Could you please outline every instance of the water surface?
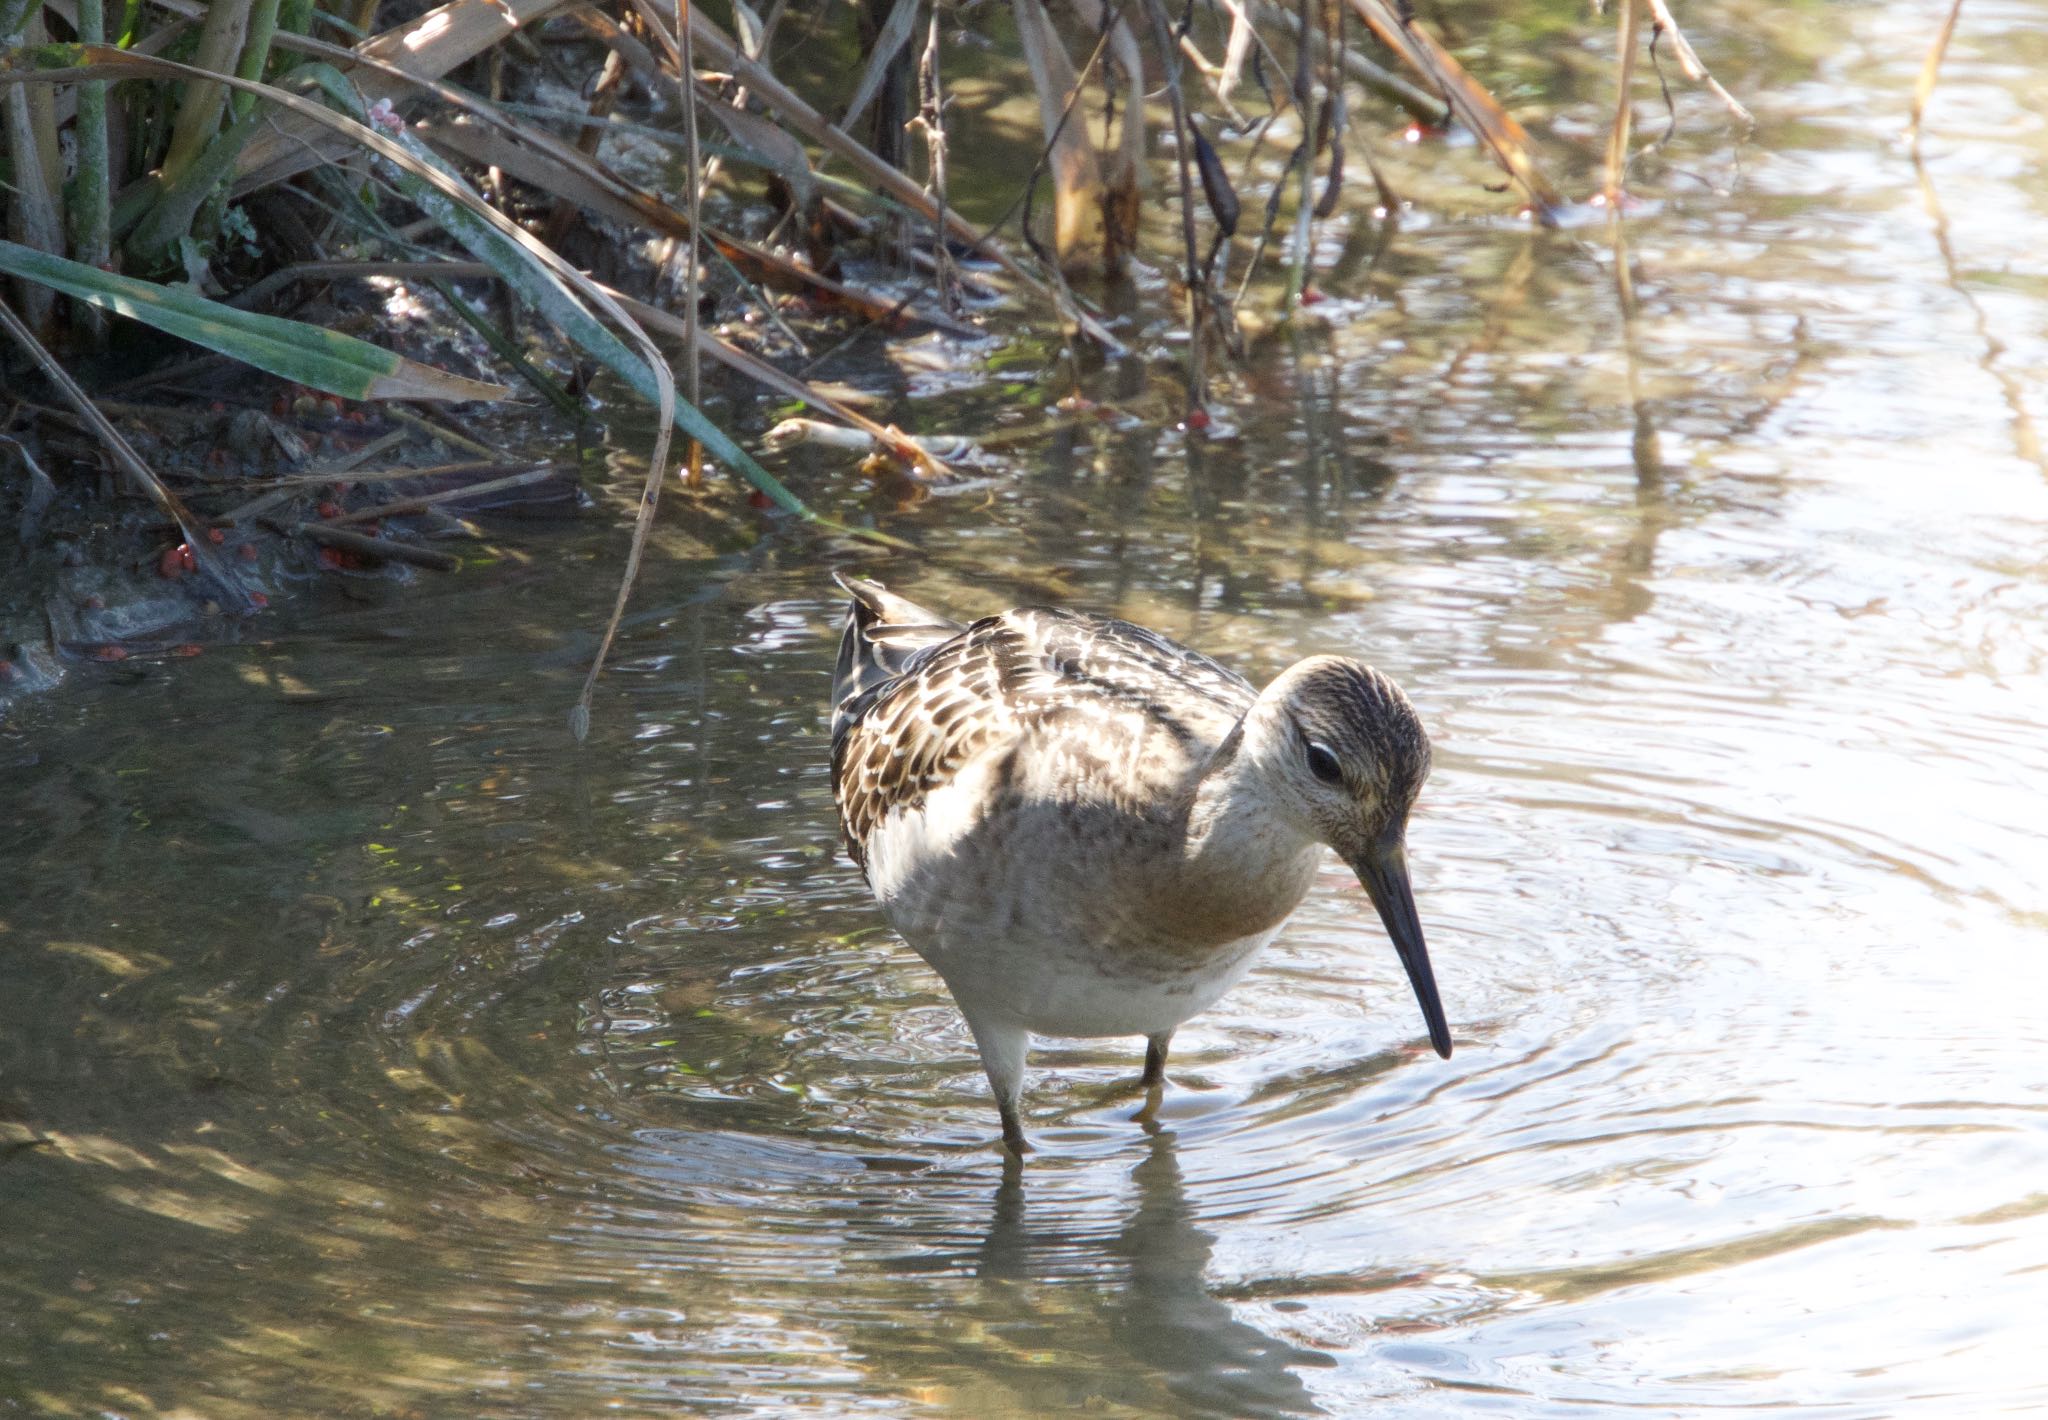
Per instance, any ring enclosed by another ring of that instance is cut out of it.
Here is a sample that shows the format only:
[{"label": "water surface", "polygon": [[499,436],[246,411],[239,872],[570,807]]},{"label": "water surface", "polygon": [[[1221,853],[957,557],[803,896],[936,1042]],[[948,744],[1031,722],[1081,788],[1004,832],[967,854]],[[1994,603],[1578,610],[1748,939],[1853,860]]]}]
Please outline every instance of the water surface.
[{"label": "water surface", "polygon": [[[1747,146],[1690,94],[1679,140],[1643,177],[1666,201],[1629,227],[1633,323],[1601,228],[1532,235],[1466,189],[1421,206],[1374,265],[1370,233],[1333,231],[1326,321],[1267,339],[1201,439],[1144,419],[1086,421],[1019,440],[977,490],[897,511],[822,458],[788,465],[805,496],[919,542],[923,557],[825,548],[764,520],[752,545],[718,544],[677,505],[581,750],[561,730],[621,548],[608,521],[509,537],[530,560],[396,590],[364,581],[253,625],[248,643],[71,686],[20,712],[1,737],[0,1406],[28,1414],[155,1416],[732,1414],[1109,1415],[1986,1415],[2048,1408],[2037,1334],[2048,1274],[2048,931],[2040,809],[2048,790],[2048,490],[2037,429],[2048,413],[2048,130],[2032,90],[2048,58],[2048,8],[1966,7],[1920,169],[1892,137],[1938,6],[1773,12],[1770,24],[1693,37],[1763,120]],[[1145,619],[1262,677],[1309,651],[1362,652],[1408,687],[1440,749],[1410,840],[1418,894],[1459,1049],[1438,1062],[1370,908],[1337,867],[1246,984],[1182,1032],[1158,1131],[1129,1122],[1138,1042],[1053,1043],[1026,1092],[1037,1157],[1006,1181],[972,1045],[933,976],[888,935],[834,839],[822,704],[835,618],[827,561],[965,613],[1047,597]],[[1015,392],[925,374],[906,414],[936,430],[994,420]],[[1605,73],[1592,40],[1554,74],[1556,133],[1598,134]],[[1138,405],[1163,375],[1139,363],[1090,375],[1093,396]]]}]

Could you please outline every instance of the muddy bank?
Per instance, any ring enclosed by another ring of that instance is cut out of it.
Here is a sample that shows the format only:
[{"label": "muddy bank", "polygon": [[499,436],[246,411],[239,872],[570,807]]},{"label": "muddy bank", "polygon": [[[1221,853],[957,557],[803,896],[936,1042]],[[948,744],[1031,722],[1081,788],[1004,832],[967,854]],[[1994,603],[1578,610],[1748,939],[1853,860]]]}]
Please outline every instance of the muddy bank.
[{"label": "muddy bank", "polygon": [[98,442],[77,418],[25,378],[9,379],[22,398],[0,450],[0,546],[0,703],[54,686],[74,667],[198,655],[209,645],[241,638],[271,604],[325,578],[397,582],[457,571],[494,525],[573,517],[590,504],[578,477],[593,429],[529,407],[454,407],[422,413],[397,405],[352,405],[215,361],[197,361],[174,387],[162,380],[98,405],[133,449],[205,527],[205,545],[199,547],[124,477],[111,470]]}]

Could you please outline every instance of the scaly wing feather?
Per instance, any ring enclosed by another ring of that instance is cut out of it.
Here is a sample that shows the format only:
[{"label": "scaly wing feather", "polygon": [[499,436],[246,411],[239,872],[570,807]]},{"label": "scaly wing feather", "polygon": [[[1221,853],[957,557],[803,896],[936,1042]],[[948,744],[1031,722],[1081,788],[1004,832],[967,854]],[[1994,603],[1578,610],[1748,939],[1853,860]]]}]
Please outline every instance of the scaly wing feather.
[{"label": "scaly wing feather", "polygon": [[[1006,773],[1056,787],[1060,796],[1159,805],[1158,783],[1188,784],[1251,705],[1256,692],[1241,676],[1157,633],[1114,619],[1045,608],[1025,608],[990,617],[938,639],[944,620],[898,597],[884,605],[857,587],[840,661],[858,668],[835,682],[851,691],[834,709],[833,782],[850,852],[865,869],[868,838],[891,813],[916,811],[930,795],[983,755],[1007,751]],[[907,632],[892,645],[888,631]]]}]

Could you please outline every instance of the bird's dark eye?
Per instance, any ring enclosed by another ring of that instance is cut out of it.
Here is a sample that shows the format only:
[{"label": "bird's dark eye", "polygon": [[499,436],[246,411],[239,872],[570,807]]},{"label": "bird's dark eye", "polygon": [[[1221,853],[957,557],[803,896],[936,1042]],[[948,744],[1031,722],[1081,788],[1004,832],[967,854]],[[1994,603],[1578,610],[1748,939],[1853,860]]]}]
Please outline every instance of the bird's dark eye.
[{"label": "bird's dark eye", "polygon": [[1341,766],[1335,754],[1326,746],[1319,743],[1309,743],[1307,750],[1307,765],[1317,779],[1327,784],[1339,784],[1342,780]]}]

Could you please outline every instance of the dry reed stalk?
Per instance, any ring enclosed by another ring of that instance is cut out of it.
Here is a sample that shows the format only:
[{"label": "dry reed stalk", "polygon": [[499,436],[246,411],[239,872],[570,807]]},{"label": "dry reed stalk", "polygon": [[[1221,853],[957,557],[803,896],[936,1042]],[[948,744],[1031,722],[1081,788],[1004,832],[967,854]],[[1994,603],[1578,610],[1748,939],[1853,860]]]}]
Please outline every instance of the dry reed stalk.
[{"label": "dry reed stalk", "polygon": [[1623,196],[1632,118],[1632,87],[1637,40],[1638,0],[1619,0],[1617,7],[1617,74],[1618,96],[1605,154],[1603,193],[1610,212],[1610,220],[1618,220]]},{"label": "dry reed stalk", "polygon": [[1951,6],[1940,30],[1926,55],[1914,92],[1907,135],[1916,152],[1926,108],[1935,86],[1941,66],[1959,20],[1963,0],[1952,0]]}]

